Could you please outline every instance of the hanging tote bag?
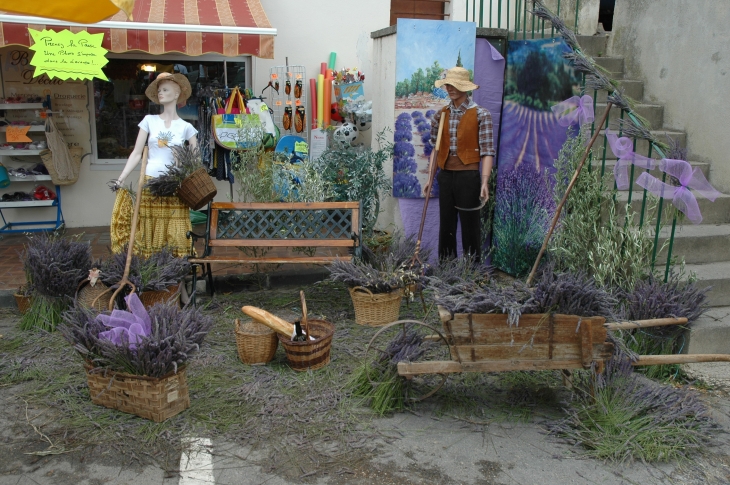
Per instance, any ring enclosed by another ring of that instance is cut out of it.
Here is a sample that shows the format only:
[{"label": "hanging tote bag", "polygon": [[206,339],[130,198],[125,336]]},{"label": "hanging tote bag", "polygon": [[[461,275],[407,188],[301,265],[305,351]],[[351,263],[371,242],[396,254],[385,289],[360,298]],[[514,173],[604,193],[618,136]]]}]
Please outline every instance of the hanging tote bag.
[{"label": "hanging tote bag", "polygon": [[40,154],[41,158],[49,173],[55,185],[70,185],[75,183],[78,179],[80,170],[83,148],[81,147],[75,147],[69,148],[63,136],[56,126],[51,116],[47,116],[45,128],[48,150],[43,150]]},{"label": "hanging tote bag", "polygon": [[[226,104],[225,114],[215,114],[212,118],[212,130],[216,144],[222,147],[230,150],[254,148],[262,143],[264,133],[264,129],[258,114],[246,114],[246,111],[242,96],[238,88],[234,88]],[[234,108],[238,110],[239,114],[233,114]]]}]

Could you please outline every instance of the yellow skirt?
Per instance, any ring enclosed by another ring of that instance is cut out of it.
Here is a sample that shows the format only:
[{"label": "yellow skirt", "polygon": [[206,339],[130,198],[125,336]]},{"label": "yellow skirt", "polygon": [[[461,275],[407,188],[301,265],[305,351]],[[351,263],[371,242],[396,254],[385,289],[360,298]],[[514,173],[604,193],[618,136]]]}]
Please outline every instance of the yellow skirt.
[{"label": "yellow skirt", "polygon": [[[153,196],[148,189],[143,189],[133,250],[134,254],[144,257],[148,257],[166,246],[178,257],[190,256],[190,240],[186,238],[186,233],[192,229],[189,214],[189,208],[177,196],[165,197]],[[111,250],[115,253],[124,251],[124,246],[129,242],[131,233],[131,225],[134,206],[132,197],[129,191],[121,188],[117,193],[112,215],[110,228],[111,240]]]}]

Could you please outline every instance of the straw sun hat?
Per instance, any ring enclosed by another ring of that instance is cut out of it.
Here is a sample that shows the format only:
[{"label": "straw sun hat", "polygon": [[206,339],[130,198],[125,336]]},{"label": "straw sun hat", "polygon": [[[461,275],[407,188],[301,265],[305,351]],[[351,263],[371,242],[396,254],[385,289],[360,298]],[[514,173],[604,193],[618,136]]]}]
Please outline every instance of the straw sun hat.
[{"label": "straw sun hat", "polygon": [[179,86],[181,91],[177,103],[183,105],[192,93],[192,88],[186,76],[178,73],[174,74],[164,72],[159,74],[155,80],[146,88],[145,93],[147,97],[155,103],[159,104],[158,95],[158,86],[161,81],[171,81],[175,83]]},{"label": "straw sun hat", "polygon": [[470,81],[469,71],[462,67],[455,67],[448,70],[443,78],[435,81],[435,87],[440,88],[445,84],[449,84],[463,92],[472,91],[479,88],[479,86]]}]

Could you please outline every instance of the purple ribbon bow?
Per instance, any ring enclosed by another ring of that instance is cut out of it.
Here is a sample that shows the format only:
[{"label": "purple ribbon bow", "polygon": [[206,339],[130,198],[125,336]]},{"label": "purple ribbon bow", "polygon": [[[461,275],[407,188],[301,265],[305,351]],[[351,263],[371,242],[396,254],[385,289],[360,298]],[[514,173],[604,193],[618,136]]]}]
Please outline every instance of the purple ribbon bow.
[{"label": "purple ribbon bow", "polygon": [[581,97],[574,96],[551,107],[554,114],[558,119],[559,126],[567,127],[578,121],[580,126],[594,121],[593,98],[587,94]]},{"label": "purple ribbon bow", "polygon": [[130,348],[134,349],[138,343],[140,343],[143,337],[149,336],[151,332],[151,319],[144,306],[135,292],[124,298],[130,311],[116,310],[112,311],[111,315],[105,315],[101,314],[97,316],[98,320],[111,329],[107,331],[99,333],[99,337],[110,341],[116,345],[123,345],[128,342]]},{"label": "purple ribbon bow", "polygon": [[635,183],[659,197],[667,199],[671,198],[674,206],[688,217],[693,223],[698,224],[703,220],[695,195],[689,189],[694,190],[704,197],[713,202],[721,194],[713,188],[699,168],[693,168],[686,160],[662,159],[659,165],[660,170],[678,179],[681,186],[676,186],[665,183],[645,172],[640,175]]},{"label": "purple ribbon bow", "polygon": [[656,160],[637,154],[633,151],[633,143],[629,137],[618,137],[615,133],[610,130],[606,130],[606,138],[613,153],[618,159],[614,167],[614,172],[617,188],[620,190],[625,190],[629,188],[629,165],[633,164],[639,167],[651,170],[655,165]]}]

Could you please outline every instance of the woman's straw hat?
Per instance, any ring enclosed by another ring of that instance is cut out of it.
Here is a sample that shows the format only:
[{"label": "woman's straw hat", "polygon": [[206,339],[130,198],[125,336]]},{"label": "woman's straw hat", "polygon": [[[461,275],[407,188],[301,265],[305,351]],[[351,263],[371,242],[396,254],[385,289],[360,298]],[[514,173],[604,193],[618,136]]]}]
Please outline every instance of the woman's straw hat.
[{"label": "woman's straw hat", "polygon": [[146,96],[152,101],[159,104],[158,95],[158,86],[161,81],[171,81],[177,84],[182,89],[176,104],[183,105],[192,93],[192,88],[186,76],[178,73],[174,74],[164,72],[159,74],[155,80],[149,85],[145,91]]},{"label": "woman's straw hat", "polygon": [[464,92],[471,91],[479,88],[479,86],[470,81],[469,71],[462,67],[455,67],[448,70],[444,78],[435,81],[435,87],[439,88],[446,84],[450,84],[460,91]]}]

